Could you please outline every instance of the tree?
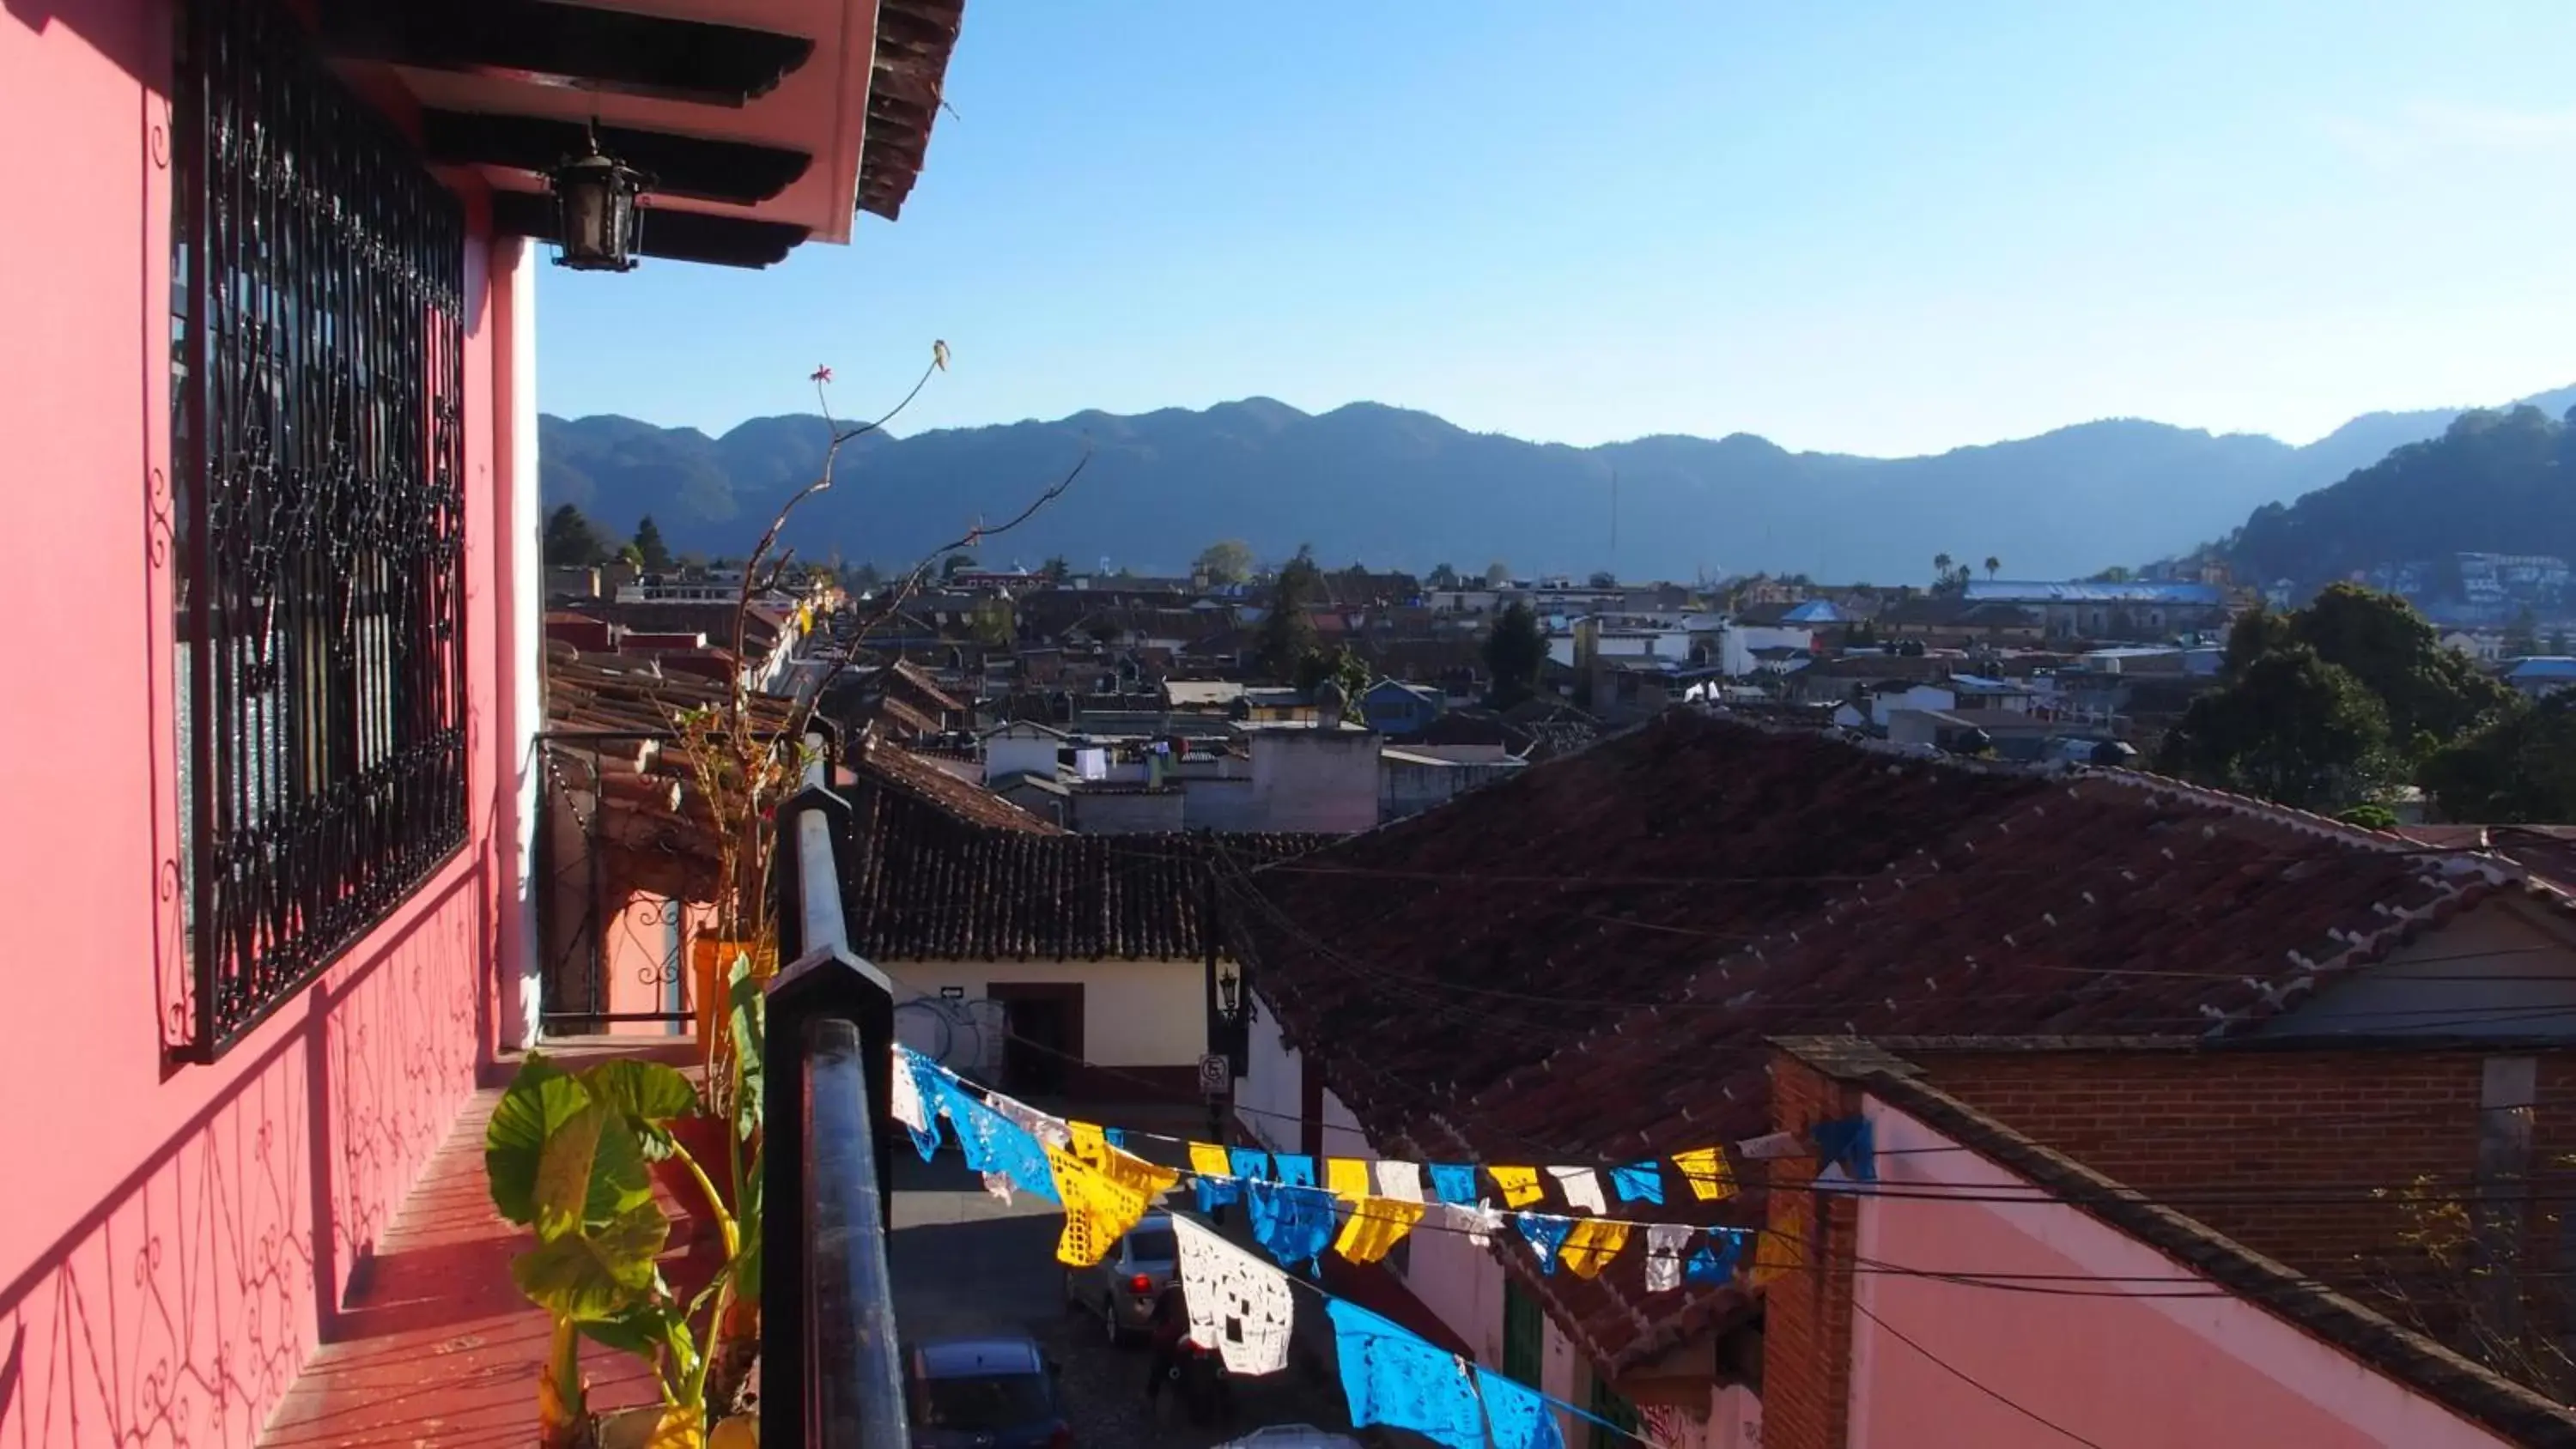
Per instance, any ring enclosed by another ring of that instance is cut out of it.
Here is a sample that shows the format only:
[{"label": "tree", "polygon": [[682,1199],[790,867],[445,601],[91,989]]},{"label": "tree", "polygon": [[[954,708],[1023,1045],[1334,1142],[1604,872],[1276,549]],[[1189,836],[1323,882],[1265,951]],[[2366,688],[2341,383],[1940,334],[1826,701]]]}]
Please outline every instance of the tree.
[{"label": "tree", "polygon": [[2532,706],[2515,708],[2478,731],[2437,751],[2419,773],[2419,780],[2448,820],[2487,824],[2553,824],[2576,820],[2576,691],[2557,693]]},{"label": "tree", "polygon": [[609,551],[591,522],[572,504],[563,504],[550,514],[545,523],[542,546],[543,561],[550,566],[588,567],[598,565],[608,557]]},{"label": "tree", "polygon": [[640,558],[640,566],[647,571],[657,573],[667,571],[672,565],[672,556],[654,519],[648,514],[639,519],[631,544]]},{"label": "tree", "polygon": [[961,572],[975,568],[977,564],[975,557],[970,554],[961,551],[949,554],[942,562],[940,574],[943,583],[952,583]]},{"label": "tree", "polygon": [[1450,564],[1443,562],[1435,566],[1428,577],[1428,583],[1431,588],[1438,590],[1453,590],[1459,587],[1459,577],[1455,569]]},{"label": "tree", "polygon": [[1240,584],[1250,579],[1254,564],[1254,556],[1250,546],[1241,540],[1227,539],[1211,544],[1200,553],[1194,563],[1193,571],[1204,575],[1211,584]]},{"label": "tree", "polygon": [[2114,584],[2131,582],[2133,575],[2132,571],[2125,566],[2115,565],[2104,569],[2089,578],[2087,582]]},{"label": "tree", "polygon": [[2402,776],[2391,755],[2386,711],[2359,678],[2301,643],[2264,652],[2229,685],[2198,697],[2167,736],[2156,760],[2160,770],[2302,809],[2330,813],[2373,799]]},{"label": "tree", "polygon": [[1321,576],[1309,550],[1303,549],[1278,571],[1266,610],[1255,634],[1254,663],[1266,678],[1283,683],[1295,682],[1301,661],[1318,650],[1318,634],[1305,606],[1319,592]]},{"label": "tree", "polygon": [[1296,687],[1310,693],[1329,680],[1340,687],[1346,700],[1355,706],[1371,682],[1371,672],[1366,662],[1346,644],[1329,653],[1319,649],[1306,655],[1298,664],[1294,680]]},{"label": "tree", "polygon": [[2550,656],[2563,657],[2569,654],[2570,636],[2564,628],[2553,630],[2547,639],[2547,648]]},{"label": "tree", "polygon": [[1618,577],[1613,572],[1606,570],[1592,572],[1587,581],[1589,587],[1597,589],[1609,589],[1618,587]]},{"label": "tree", "polygon": [[1990,581],[2000,572],[2000,561],[1998,557],[1990,555],[1984,561],[1984,569]]},{"label": "tree", "polygon": [[1542,667],[1548,658],[1548,647],[1533,611],[1526,603],[1515,598],[1499,613],[1482,649],[1491,681],[1488,702],[1495,709],[1506,709],[1537,694]]},{"label": "tree", "polygon": [[1051,583],[1061,585],[1071,576],[1071,568],[1067,559],[1059,554],[1049,557],[1040,567],[1039,573]]},{"label": "tree", "polygon": [[1953,558],[1945,551],[1937,553],[1933,558],[1936,588],[1949,582],[1953,566]]},{"label": "tree", "polygon": [[2486,723],[2514,703],[2511,689],[2477,669],[2475,662],[2441,645],[2437,631],[2402,597],[2349,584],[2336,584],[2288,618],[2288,637],[2350,673],[2383,704],[2392,741],[2418,761],[2438,745]]},{"label": "tree", "polygon": [[1484,581],[1488,587],[1498,587],[1510,581],[1512,573],[1509,566],[1504,560],[1496,559],[1488,564],[1484,572]]},{"label": "tree", "polygon": [[638,546],[631,541],[619,547],[616,557],[619,562],[639,571],[645,571],[644,555]]}]

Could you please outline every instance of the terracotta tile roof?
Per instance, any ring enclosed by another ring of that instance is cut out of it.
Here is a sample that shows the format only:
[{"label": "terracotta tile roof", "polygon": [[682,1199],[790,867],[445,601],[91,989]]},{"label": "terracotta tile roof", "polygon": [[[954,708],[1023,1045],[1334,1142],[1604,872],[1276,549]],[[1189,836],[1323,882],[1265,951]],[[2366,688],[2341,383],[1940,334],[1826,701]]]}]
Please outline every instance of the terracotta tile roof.
[{"label": "terracotta tile roof", "polygon": [[2525,1445],[2576,1446],[2576,1411],[2474,1362],[2281,1262],[2258,1253],[2180,1211],[2156,1203],[1921,1080],[1916,1068],[1887,1049],[1894,1044],[1850,1038],[1781,1038],[1775,1045],[1827,1076],[1853,1083],[2115,1229],[2164,1252],[2211,1280],[2349,1353],[2374,1369]]},{"label": "terracotta tile roof", "polygon": [[[686,757],[668,740],[680,712],[722,705],[729,694],[727,683],[660,667],[674,661],[606,654],[586,655],[558,641],[548,647],[545,681],[548,729],[571,737],[548,744],[546,761],[552,789],[582,797],[578,811],[596,811],[589,830],[609,880],[702,902],[716,895],[719,855],[716,824],[701,795]],[[795,706],[784,698],[756,693],[748,701],[755,727],[777,731],[791,725]],[[579,738],[622,733],[626,739]]]},{"label": "terracotta tile roof", "polygon": [[953,823],[1008,834],[1054,835],[1063,833],[1059,827],[1027,812],[977,783],[965,780],[939,764],[869,730],[844,751],[842,767],[845,785],[876,785]]},{"label": "terracotta tile roof", "polygon": [[[1239,931],[1258,991],[1374,1139],[1489,1160],[1626,1161],[1767,1131],[1763,1040],[1781,1032],[2073,1034],[2215,1032],[2253,1021],[2513,882],[2502,863],[2413,851],[2391,837],[2140,774],[2033,770],[1932,759],[1821,734],[1677,712],[1429,812],[1252,875]],[[1614,1372],[1685,1337],[1724,1308],[1723,1294],[1644,1295],[1631,1262],[1595,1280],[1540,1284],[1555,1316]]]},{"label": "terracotta tile roof", "polygon": [[[856,951],[881,961],[960,960],[1196,959],[1205,948],[1204,881],[1213,854],[1254,863],[1303,854],[1329,837],[1270,835],[1073,835],[1054,828],[1005,830],[969,824],[897,794],[861,808],[863,840],[843,869]],[[993,797],[999,803],[1033,822],[1036,818]]]}]

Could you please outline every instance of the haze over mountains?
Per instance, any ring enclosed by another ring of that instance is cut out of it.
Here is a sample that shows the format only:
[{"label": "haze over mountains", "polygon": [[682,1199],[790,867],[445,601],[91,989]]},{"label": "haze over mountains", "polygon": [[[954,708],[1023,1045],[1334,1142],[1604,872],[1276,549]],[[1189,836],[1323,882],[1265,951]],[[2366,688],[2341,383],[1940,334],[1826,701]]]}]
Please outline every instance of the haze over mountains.
[{"label": "haze over mountains", "polygon": [[[1429,414],[1362,402],[1315,416],[1263,397],[1206,408],[1124,416],[1089,411],[1065,419],[862,439],[842,450],[835,487],[802,507],[787,536],[802,557],[904,564],[973,526],[1009,518],[1092,449],[1091,463],[1069,494],[1020,529],[977,550],[985,564],[1037,563],[1049,557],[1177,573],[1211,540],[1239,536],[1268,558],[1311,543],[1325,563],[1476,570],[1499,558],[1523,573],[1615,570],[1631,578],[1766,570],[1877,584],[1921,581],[1935,552],[1973,563],[1996,556],[2009,576],[2061,578],[2172,555],[2225,535],[2257,508],[2319,489],[2447,427],[2459,409],[2361,415],[2308,446],[2126,419],[2083,423],[2030,438],[1899,460],[1785,450],[1757,436],[1656,436],[1584,449],[1467,432]],[[571,504],[621,537],[649,513],[675,551],[739,555],[785,497],[817,476],[829,435],[819,416],[755,418],[718,437],[611,416],[570,419],[539,420],[545,505]],[[2557,417],[2576,401],[2574,386],[2524,400]]]}]

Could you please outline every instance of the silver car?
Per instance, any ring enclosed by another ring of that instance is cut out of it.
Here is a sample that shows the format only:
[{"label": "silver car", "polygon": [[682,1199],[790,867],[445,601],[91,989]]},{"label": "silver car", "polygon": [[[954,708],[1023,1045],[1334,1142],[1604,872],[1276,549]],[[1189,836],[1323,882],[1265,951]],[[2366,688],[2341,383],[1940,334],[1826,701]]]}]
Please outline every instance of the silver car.
[{"label": "silver car", "polygon": [[1101,1262],[1089,1268],[1068,1268],[1063,1276],[1067,1307],[1097,1316],[1110,1343],[1123,1346],[1146,1333],[1157,1299],[1176,1276],[1175,1234],[1168,1215],[1160,1211],[1148,1213]]}]

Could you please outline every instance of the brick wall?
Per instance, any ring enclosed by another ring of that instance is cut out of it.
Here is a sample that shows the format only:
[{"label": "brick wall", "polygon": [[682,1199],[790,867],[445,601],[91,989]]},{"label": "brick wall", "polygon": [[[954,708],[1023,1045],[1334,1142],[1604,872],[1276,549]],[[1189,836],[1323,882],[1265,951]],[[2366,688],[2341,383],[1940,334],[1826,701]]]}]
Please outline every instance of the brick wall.
[{"label": "brick wall", "polygon": [[[2482,1083],[2491,1056],[2533,1057],[2537,1084],[2532,1125],[2533,1184],[2523,1204],[2529,1267],[2548,1268],[2568,1258],[2565,1214],[2576,1188],[2576,1052],[2468,1050],[2086,1050],[1958,1051],[1903,1049],[1928,1081],[2005,1124],[2131,1187],[2143,1190],[2264,1254],[2388,1307],[2392,1284],[2439,1291],[2443,1280],[2402,1244],[2424,1212],[2406,1203],[2409,1186],[2429,1178],[2424,1194],[2455,1200],[2471,1197],[2478,1174]],[[2557,1297],[2554,1276],[2534,1276],[2535,1297]]]},{"label": "brick wall", "polygon": [[[1774,1236],[1764,1244],[1765,1256],[1795,1242],[1807,1244],[1795,1263],[1765,1283],[1761,1411],[1764,1449],[1842,1449],[1847,1436],[1852,1312],[1851,1250],[1857,1223],[1857,1204],[1846,1196],[1825,1197],[1819,1217],[1817,1195],[1806,1189],[1816,1164],[1803,1157],[1765,1163],[1768,1231]],[[1775,1130],[1802,1132],[1815,1122],[1853,1114],[1859,1109],[1859,1093],[1782,1053],[1773,1053],[1770,1085]]]}]

